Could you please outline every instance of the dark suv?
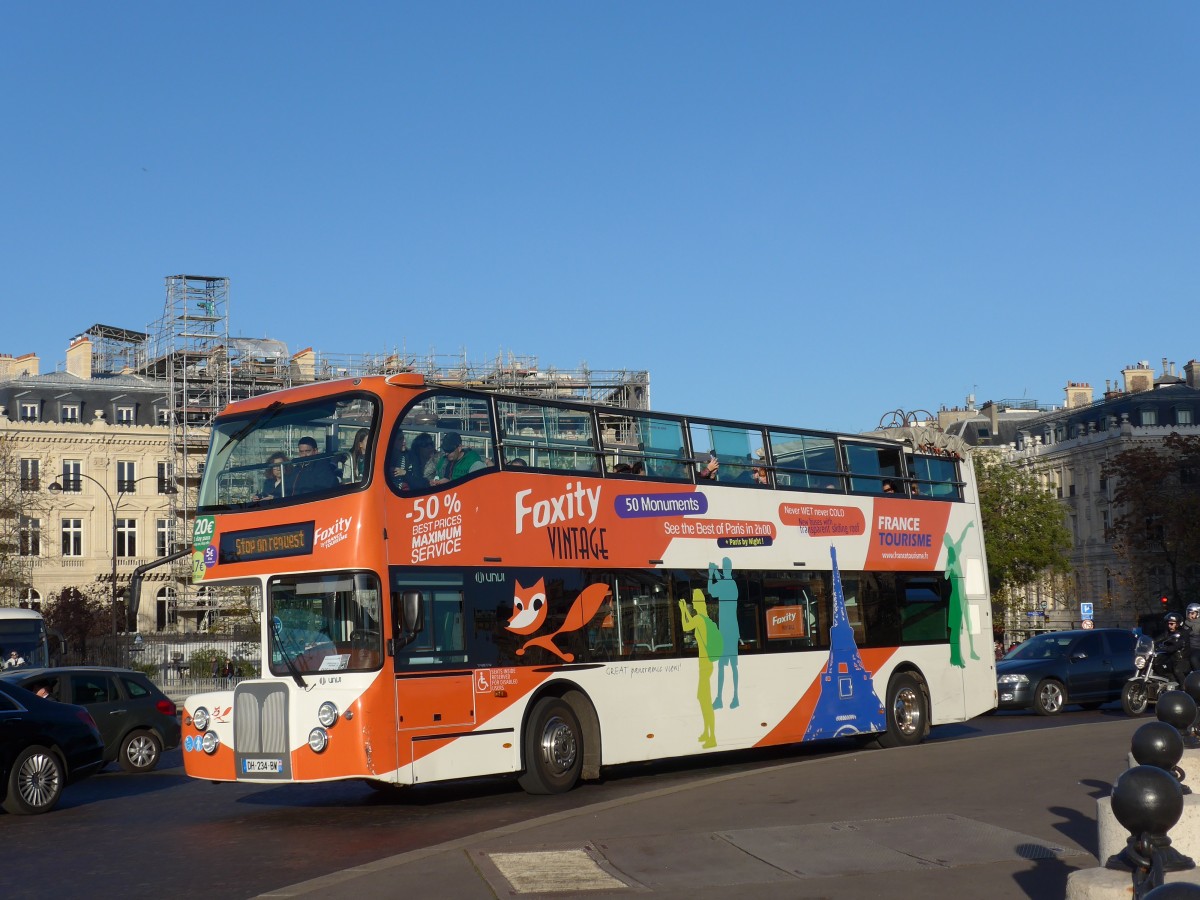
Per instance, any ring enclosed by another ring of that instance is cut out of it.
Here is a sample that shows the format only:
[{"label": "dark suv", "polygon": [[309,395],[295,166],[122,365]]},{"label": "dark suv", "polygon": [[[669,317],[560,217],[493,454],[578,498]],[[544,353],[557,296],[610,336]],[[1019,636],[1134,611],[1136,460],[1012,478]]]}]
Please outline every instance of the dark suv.
[{"label": "dark suv", "polygon": [[104,758],[106,762],[117,761],[128,773],[148,772],[157,767],[162,751],[176,748],[180,741],[180,727],[175,704],[142,673],[128,669],[105,667],[65,667],[40,669],[22,669],[0,675],[4,679],[34,692],[44,684],[51,699],[86,707],[97,724],[105,743]]},{"label": "dark suv", "polygon": [[999,709],[1032,709],[1040,715],[1057,715],[1068,704],[1079,704],[1086,708],[1096,708],[1106,702],[1120,700],[1124,684],[1135,673],[1134,650],[1136,636],[1132,630],[1108,628],[1104,629],[1061,631],[1039,634],[1021,643],[996,663]]}]

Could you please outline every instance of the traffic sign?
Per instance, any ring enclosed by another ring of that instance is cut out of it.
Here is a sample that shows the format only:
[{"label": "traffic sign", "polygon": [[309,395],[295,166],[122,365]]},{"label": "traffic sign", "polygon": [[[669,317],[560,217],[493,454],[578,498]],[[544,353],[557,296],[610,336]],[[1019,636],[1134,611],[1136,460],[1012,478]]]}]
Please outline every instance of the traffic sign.
[{"label": "traffic sign", "polygon": [[1084,629],[1093,629],[1093,620],[1089,619],[1086,619],[1081,622],[1081,627]]},{"label": "traffic sign", "polygon": [[1090,602],[1080,602],[1080,610],[1081,618],[1085,620],[1091,620],[1093,617],[1094,604]]}]

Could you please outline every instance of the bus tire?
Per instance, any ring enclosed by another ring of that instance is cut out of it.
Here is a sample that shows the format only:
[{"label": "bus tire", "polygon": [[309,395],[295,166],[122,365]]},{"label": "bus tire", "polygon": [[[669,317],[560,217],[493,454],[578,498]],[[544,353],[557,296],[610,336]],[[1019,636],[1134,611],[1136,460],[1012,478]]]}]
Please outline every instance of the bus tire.
[{"label": "bus tire", "polygon": [[576,715],[568,704],[556,697],[543,697],[534,706],[529,715],[524,736],[523,754],[525,769],[518,779],[520,786],[529,794],[558,794],[571,790],[579,780],[583,758],[583,743],[582,732]]},{"label": "bus tire", "polygon": [[878,746],[886,748],[917,745],[923,741],[929,730],[929,704],[923,680],[917,674],[905,672],[895,675],[889,683],[885,708],[887,730],[878,736]]}]

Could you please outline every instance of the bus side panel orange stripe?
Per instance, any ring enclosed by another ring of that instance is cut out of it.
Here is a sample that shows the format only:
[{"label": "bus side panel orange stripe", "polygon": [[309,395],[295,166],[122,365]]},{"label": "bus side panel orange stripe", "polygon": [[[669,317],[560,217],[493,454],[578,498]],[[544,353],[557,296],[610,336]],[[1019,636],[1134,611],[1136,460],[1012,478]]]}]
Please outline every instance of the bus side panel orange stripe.
[{"label": "bus side panel orange stripe", "polygon": [[[760,747],[791,743],[802,741],[807,730],[820,693],[820,671],[801,697],[792,708],[769,733],[755,744]],[[896,648],[871,648],[858,651],[864,666],[874,676],[891,658],[896,652]],[[886,702],[881,690],[886,693],[886,685],[875,684],[875,690],[881,701]]]}]

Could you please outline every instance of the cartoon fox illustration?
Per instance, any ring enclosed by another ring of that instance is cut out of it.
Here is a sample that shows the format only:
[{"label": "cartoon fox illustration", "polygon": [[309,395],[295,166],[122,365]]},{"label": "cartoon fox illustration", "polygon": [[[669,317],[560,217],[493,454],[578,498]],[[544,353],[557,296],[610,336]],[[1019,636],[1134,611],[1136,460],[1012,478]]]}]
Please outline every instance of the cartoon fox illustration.
[{"label": "cartoon fox illustration", "polygon": [[[582,629],[611,595],[611,589],[605,584],[591,584],[581,591],[568,612],[562,626],[555,632],[530,638],[515,652],[521,657],[530,646],[539,646],[555,654],[567,662],[574,661],[574,654],[558,649],[553,640],[557,635]],[[527,588],[517,581],[513,604],[513,614],[506,626],[512,632],[522,635],[532,635],[544,625],[548,612],[543,578],[533,585]]]}]

